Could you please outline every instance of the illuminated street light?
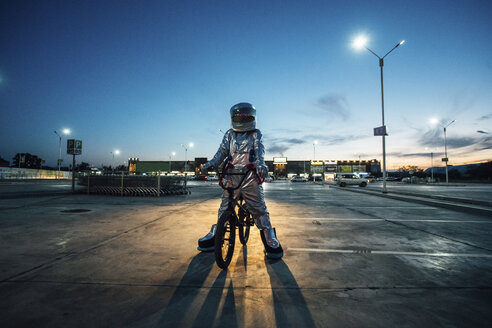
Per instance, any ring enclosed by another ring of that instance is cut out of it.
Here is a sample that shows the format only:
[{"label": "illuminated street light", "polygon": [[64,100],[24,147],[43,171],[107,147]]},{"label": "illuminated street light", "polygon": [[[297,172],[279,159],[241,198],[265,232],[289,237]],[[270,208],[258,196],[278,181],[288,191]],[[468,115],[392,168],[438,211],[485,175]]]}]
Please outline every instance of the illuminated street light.
[{"label": "illuminated street light", "polygon": [[359,35],[354,39],[352,43],[352,47],[356,50],[361,50],[365,48],[368,42],[368,38],[367,37],[363,35]]},{"label": "illuminated street light", "polygon": [[174,152],[172,152],[169,156],[169,172],[170,174],[172,170],[171,169],[171,163],[172,163],[171,161],[174,157],[176,153]]},{"label": "illuminated street light", "polygon": [[191,142],[187,145],[181,144],[181,145],[185,150],[185,176],[186,178],[186,173],[188,169],[187,160],[187,154],[188,148],[191,148],[195,145]]},{"label": "illuminated street light", "polygon": [[115,150],[110,152],[112,155],[112,161],[111,165],[112,169],[112,173],[114,174],[114,157],[115,155],[119,155],[120,153],[120,151],[119,150]]},{"label": "illuminated street light", "polygon": [[[61,141],[62,137],[55,129],[54,133],[59,137],[59,150],[58,167],[58,172],[57,179],[58,179],[60,175],[61,163],[62,162],[61,155]],[[62,130],[62,133],[66,135],[70,134],[71,131],[70,130],[65,128],[65,129]]]},{"label": "illuminated street light", "polygon": [[438,118],[431,118],[430,121],[431,124],[435,124],[434,125],[439,123],[439,122]]},{"label": "illuminated street light", "polygon": [[382,114],[382,128],[384,129],[384,133],[382,135],[383,160],[383,188],[382,192],[387,194],[386,182],[386,178],[387,174],[386,169],[386,155],[385,138],[387,134],[386,129],[384,117],[384,101],[383,74],[384,58],[390,54],[394,50],[399,46],[405,43],[405,39],[401,41],[397,44],[389,51],[382,57],[376,54],[376,53],[366,46],[368,42],[367,37],[363,36],[359,36],[353,40],[353,47],[357,49],[361,49],[365,48],[379,59],[380,72],[381,80],[381,92]]},{"label": "illuminated street light", "polygon": [[457,120],[453,120],[446,125],[441,124],[439,120],[436,118],[432,118],[430,121],[430,123],[434,124],[438,124],[443,128],[444,136],[444,149],[445,147],[444,158],[441,160],[445,162],[446,182],[447,185],[449,183],[448,174],[448,165],[447,146],[447,127],[448,127],[456,121]]},{"label": "illuminated street light", "polygon": [[455,120],[453,120],[445,126],[441,126],[443,127],[444,135],[444,141],[445,153],[445,157],[443,160],[445,161],[446,167],[446,184],[448,184],[449,183],[448,178],[448,163],[447,146],[447,139],[446,135],[447,127],[449,127],[453,122],[454,124]]}]

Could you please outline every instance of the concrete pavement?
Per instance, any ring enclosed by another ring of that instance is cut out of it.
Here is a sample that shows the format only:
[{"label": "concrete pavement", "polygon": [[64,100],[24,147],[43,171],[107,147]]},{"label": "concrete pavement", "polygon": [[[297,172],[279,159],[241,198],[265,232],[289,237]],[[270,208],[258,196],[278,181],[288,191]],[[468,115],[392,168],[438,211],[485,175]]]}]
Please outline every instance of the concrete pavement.
[{"label": "concrete pavement", "polygon": [[0,297],[0,323],[1,327],[51,326],[205,327],[209,326],[248,327],[384,327],[487,326],[492,318],[492,221],[490,217],[365,194],[348,192],[320,184],[294,184],[284,183],[265,184],[265,194],[272,220],[285,251],[284,260],[272,261],[264,259],[259,233],[253,229],[247,246],[243,247],[237,242],[233,260],[228,271],[222,271],[215,265],[213,254],[196,252],[197,239],[206,233],[215,220],[221,189],[213,183],[199,183],[192,185],[192,195],[149,198],[94,196],[82,194],[23,198],[0,199]]}]

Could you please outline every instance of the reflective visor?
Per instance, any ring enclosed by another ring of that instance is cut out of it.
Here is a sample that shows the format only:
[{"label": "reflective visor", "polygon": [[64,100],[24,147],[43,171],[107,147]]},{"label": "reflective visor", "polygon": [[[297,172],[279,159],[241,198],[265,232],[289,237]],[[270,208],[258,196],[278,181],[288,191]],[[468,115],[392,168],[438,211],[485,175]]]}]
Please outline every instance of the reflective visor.
[{"label": "reflective visor", "polygon": [[232,121],[236,123],[247,123],[251,122],[255,120],[255,118],[253,115],[252,117],[250,113],[246,114],[238,113],[232,117]]}]

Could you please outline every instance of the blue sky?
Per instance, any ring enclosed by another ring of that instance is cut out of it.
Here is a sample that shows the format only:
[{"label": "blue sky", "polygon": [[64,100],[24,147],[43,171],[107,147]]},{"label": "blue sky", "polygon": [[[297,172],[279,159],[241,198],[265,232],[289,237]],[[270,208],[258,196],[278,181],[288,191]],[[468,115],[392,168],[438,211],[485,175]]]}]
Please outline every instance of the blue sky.
[{"label": "blue sky", "polygon": [[169,153],[176,152],[175,160],[185,159],[182,144],[195,143],[188,151],[188,158],[213,156],[222,137],[220,132],[229,128],[228,108],[238,102],[247,101],[256,105],[258,126],[263,132],[267,159],[282,155],[292,159],[312,159],[316,140],[316,158],[324,159],[381,159],[381,138],[372,136],[373,128],[381,125],[380,73],[377,58],[367,51],[354,51],[350,41],[363,32],[369,39],[369,48],[382,56],[403,38],[407,42],[386,57],[384,69],[385,119],[390,135],[387,139],[388,168],[396,168],[402,165],[430,166],[430,151],[440,157],[443,150],[443,128],[429,124],[429,120],[436,116],[443,124],[456,120],[447,130],[450,164],[468,163],[492,159],[492,55],[491,24],[492,4],[488,1],[309,1],[4,1],[0,3],[0,139],[0,156],[10,161],[17,152],[31,152],[54,166],[58,155],[58,138],[52,131],[71,128],[71,138],[83,140],[83,154],[76,159],[96,166],[111,164],[113,150],[121,150],[115,161],[121,164],[131,156],[145,160],[169,160]]}]

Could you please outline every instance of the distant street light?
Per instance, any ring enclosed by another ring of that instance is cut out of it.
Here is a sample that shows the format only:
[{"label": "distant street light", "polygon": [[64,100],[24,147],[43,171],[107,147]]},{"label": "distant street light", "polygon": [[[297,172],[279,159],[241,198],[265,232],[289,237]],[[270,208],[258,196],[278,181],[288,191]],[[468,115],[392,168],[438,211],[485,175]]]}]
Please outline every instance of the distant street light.
[{"label": "distant street light", "polygon": [[[58,167],[58,172],[57,179],[58,179],[60,175],[61,163],[62,162],[61,155],[61,141],[62,137],[55,129],[54,133],[59,137],[59,150]],[[62,133],[66,135],[70,134],[70,130],[65,128],[65,129],[62,130]]]},{"label": "distant street light", "polygon": [[115,150],[109,153],[113,154],[112,155],[112,162],[111,164],[112,172],[114,175],[114,157],[115,155],[119,155],[120,153],[120,151],[119,150]]},{"label": "distant street light", "polygon": [[185,150],[185,175],[186,177],[186,173],[188,169],[187,160],[187,154],[188,148],[191,148],[195,145],[191,142],[187,145],[181,144],[181,145]]},{"label": "distant street light", "polygon": [[354,155],[358,156],[358,173],[360,173],[360,172],[361,168],[360,170],[361,155],[356,153]]},{"label": "distant street light", "polygon": [[[433,156],[434,154],[432,150],[430,154],[431,154],[431,183],[435,182],[434,181],[433,166]],[[428,150],[427,146],[425,149]]]},{"label": "distant street light", "polygon": [[447,145],[447,127],[448,127],[456,121],[457,120],[453,120],[446,125],[441,124],[439,120],[436,118],[432,118],[430,121],[430,123],[439,125],[443,128],[444,136],[444,158],[441,160],[445,162],[446,182],[447,185],[449,183],[448,174],[448,164]]},{"label": "distant street light", "polygon": [[[380,72],[381,80],[381,90],[382,112],[382,127],[386,130],[385,126],[384,111],[384,102],[383,79],[383,74],[384,58],[388,55],[395,49],[404,43],[405,43],[405,39],[401,41],[397,44],[389,51],[382,57],[378,56],[376,53],[366,46],[369,40],[364,36],[360,36],[353,40],[353,47],[357,49],[365,48],[379,59]],[[383,188],[382,192],[387,194],[386,182],[386,178],[387,174],[386,169],[386,156],[385,139],[386,133],[382,135],[383,160]]]},{"label": "distant street light", "polygon": [[448,163],[447,146],[447,139],[446,135],[447,127],[449,127],[453,122],[454,124],[455,120],[453,120],[445,126],[443,126],[444,136],[445,157],[444,159],[446,166],[446,184],[450,183],[449,182],[448,177]]},{"label": "distant street light", "polygon": [[172,157],[173,159],[176,153],[174,152],[172,152],[169,156],[169,172],[170,174],[172,170],[171,169],[171,165],[172,161],[171,163]]}]

